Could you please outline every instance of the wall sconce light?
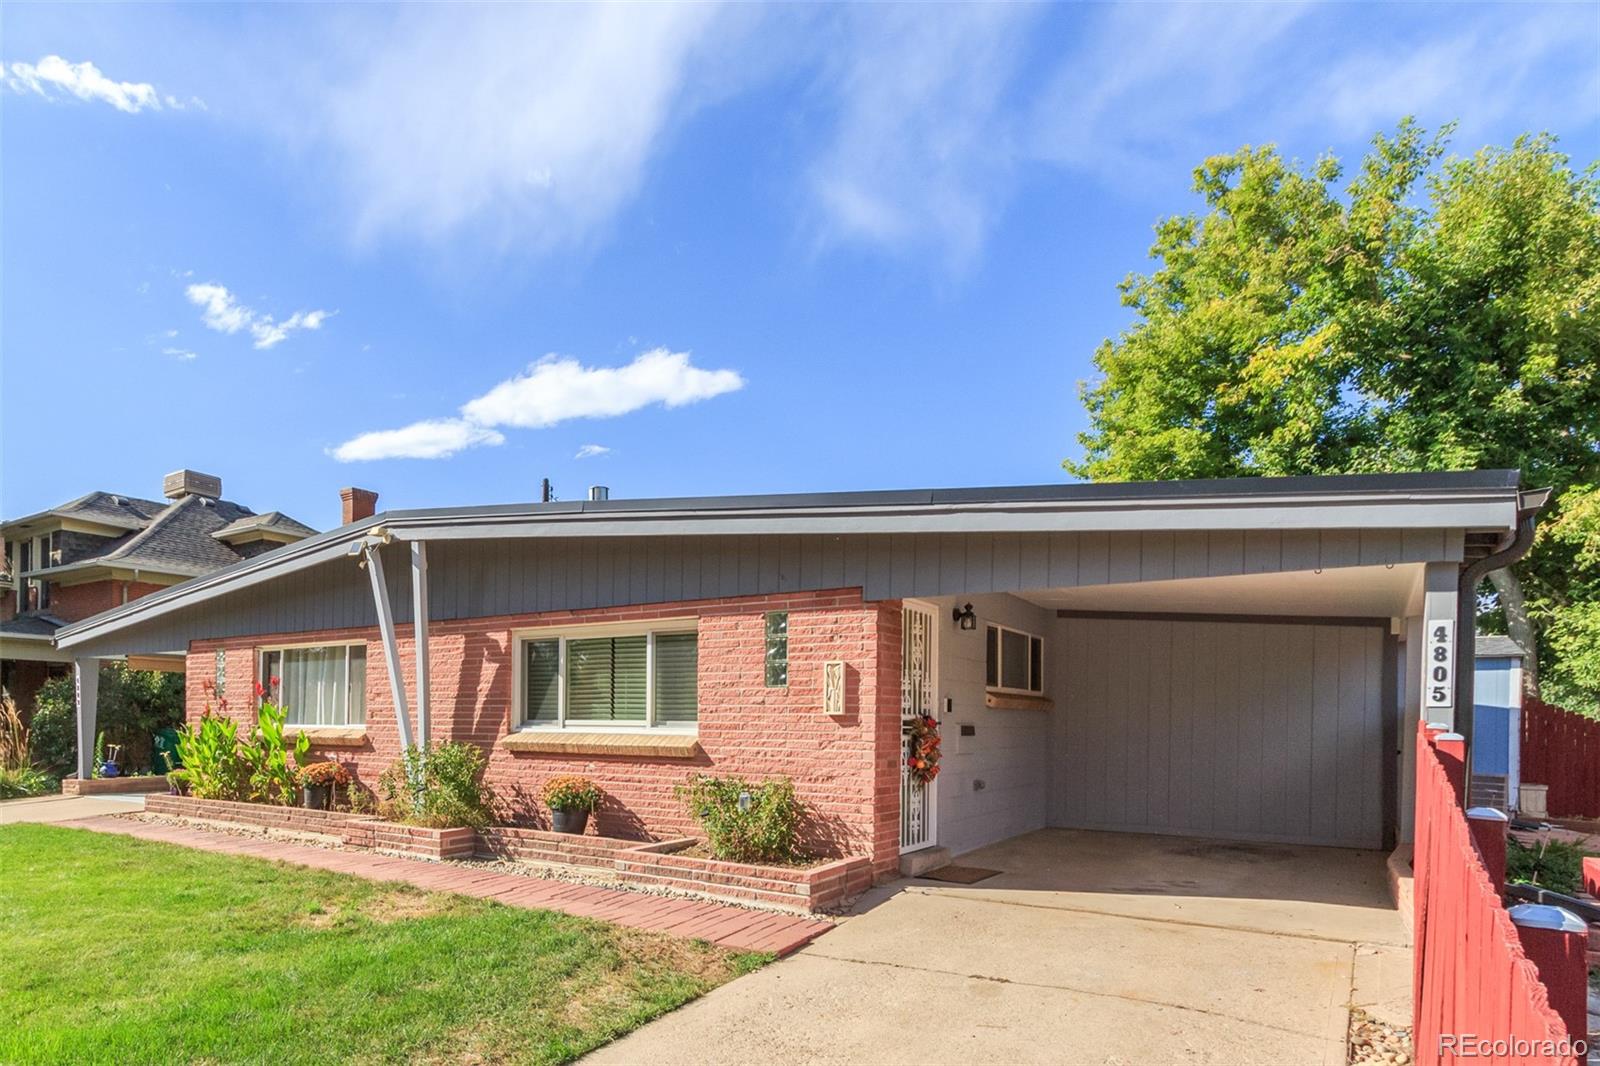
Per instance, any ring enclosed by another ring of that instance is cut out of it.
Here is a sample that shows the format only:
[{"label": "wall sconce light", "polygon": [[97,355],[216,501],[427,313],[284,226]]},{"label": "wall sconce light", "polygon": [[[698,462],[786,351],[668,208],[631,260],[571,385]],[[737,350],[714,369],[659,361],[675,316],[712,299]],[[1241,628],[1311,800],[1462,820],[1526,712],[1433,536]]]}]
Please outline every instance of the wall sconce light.
[{"label": "wall sconce light", "polygon": [[961,607],[953,608],[952,613],[953,620],[961,631],[974,631],[977,627],[977,618],[971,603],[968,603]]}]

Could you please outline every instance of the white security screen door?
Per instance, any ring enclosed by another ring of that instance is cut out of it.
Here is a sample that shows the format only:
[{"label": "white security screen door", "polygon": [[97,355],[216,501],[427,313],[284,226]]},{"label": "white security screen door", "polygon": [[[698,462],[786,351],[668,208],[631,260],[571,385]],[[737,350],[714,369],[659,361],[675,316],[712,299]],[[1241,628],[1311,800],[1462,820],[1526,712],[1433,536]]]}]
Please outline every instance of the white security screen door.
[{"label": "white security screen door", "polygon": [[908,852],[930,846],[936,842],[935,823],[935,784],[924,785],[913,777],[907,764],[913,721],[922,714],[937,717],[935,706],[935,639],[933,611],[925,606],[906,603],[903,608],[901,791],[901,852]]}]

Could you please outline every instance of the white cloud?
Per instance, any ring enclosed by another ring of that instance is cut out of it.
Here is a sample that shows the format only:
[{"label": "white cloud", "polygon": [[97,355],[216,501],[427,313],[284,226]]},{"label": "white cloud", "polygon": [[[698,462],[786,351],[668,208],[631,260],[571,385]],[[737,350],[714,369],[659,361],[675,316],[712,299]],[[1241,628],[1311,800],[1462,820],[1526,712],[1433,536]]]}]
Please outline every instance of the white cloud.
[{"label": "white cloud", "polygon": [[573,458],[580,460],[589,458],[598,457],[611,453],[612,449],[607,446],[592,443],[582,445]]},{"label": "white cloud", "polygon": [[[102,101],[125,113],[137,113],[146,109],[162,109],[162,98],[150,83],[120,82],[108,78],[91,62],[70,63],[58,55],[47,55],[36,63],[12,62],[7,69],[6,84],[15,92],[31,92],[47,99],[55,99],[62,91],[85,101]],[[182,108],[182,104],[168,95],[167,106]]]},{"label": "white cloud", "polygon": [[[333,457],[343,462],[389,458],[444,458],[470,447],[503,444],[504,436],[494,427],[543,428],[573,419],[615,417],[658,403],[672,409],[741,389],[746,381],[732,369],[706,370],[692,365],[690,354],[660,348],[642,353],[623,367],[585,367],[576,359],[551,355],[532,364],[525,371],[462,405],[458,417],[420,421],[399,429],[364,433],[331,449]],[[610,451],[600,445],[586,445],[576,457],[583,458]]]},{"label": "white cloud", "polygon": [[541,429],[570,419],[619,416],[657,402],[673,408],[737,390],[745,384],[741,375],[729,369],[710,371],[691,366],[689,352],[675,353],[659,348],[641,354],[628,365],[616,368],[586,367],[573,358],[546,356],[518,375],[462,406],[461,414],[479,424]]},{"label": "white cloud", "polygon": [[1312,86],[1309,94],[1320,102],[1339,133],[1354,137],[1394,123],[1399,114],[1413,113],[1435,123],[1457,118],[1476,126],[1517,116],[1518,111],[1530,110],[1540,114],[1539,128],[1563,129],[1580,126],[1600,115],[1600,68],[1593,61],[1599,37],[1591,8],[1586,22],[1573,17],[1584,9],[1530,7],[1518,11],[1513,27],[1488,14],[1453,25],[1454,31],[1423,42],[1404,39],[1382,40],[1340,56]]},{"label": "white cloud", "polygon": [[1327,149],[1336,137],[1362,142],[1410,114],[1432,129],[1459,118],[1462,142],[1482,137],[1503,140],[1522,130],[1579,128],[1600,116],[1600,71],[1591,60],[1596,40],[1593,21],[1580,5],[1465,6],[1443,20],[1427,5],[1147,4],[1086,7],[1085,23],[1035,99],[1025,151],[1031,157],[1099,176],[1112,188],[1157,184],[1165,189],[1206,156],[1248,144],[1278,143],[1305,156]]},{"label": "white cloud", "polygon": [[163,354],[183,361],[194,361],[197,357],[197,353],[190,350],[174,347],[163,348]]},{"label": "white cloud", "polygon": [[888,5],[849,9],[845,44],[824,61],[822,82],[834,98],[835,126],[809,173],[810,190],[821,216],[820,237],[824,243],[851,242],[911,250],[933,245],[957,263],[976,253],[1006,193],[1016,153],[1002,98],[1024,53],[1025,31],[1038,12],[1027,4],[948,6],[934,19],[916,7]]},{"label": "white cloud", "polygon": [[350,462],[397,458],[435,459],[448,457],[467,448],[484,445],[494,446],[504,443],[505,437],[495,430],[473,424],[465,420],[452,418],[420,421],[398,429],[363,433],[339,445],[330,452],[339,462]]},{"label": "white cloud", "polygon": [[723,16],[715,4],[515,5],[408,7],[383,25],[381,47],[367,34],[352,38],[303,114],[307,126],[287,131],[292,142],[314,145],[331,162],[359,238],[420,237],[433,243],[467,230],[505,248],[544,250],[580,243],[605,224],[634,193],[660,136],[685,100],[691,58]]},{"label": "white cloud", "polygon": [[268,349],[280,343],[293,333],[304,330],[318,330],[326,319],[335,313],[325,310],[299,311],[281,322],[241,304],[226,287],[214,282],[190,284],[186,289],[186,296],[192,304],[202,308],[201,322],[208,328],[229,335],[245,330],[249,332],[257,349]]}]

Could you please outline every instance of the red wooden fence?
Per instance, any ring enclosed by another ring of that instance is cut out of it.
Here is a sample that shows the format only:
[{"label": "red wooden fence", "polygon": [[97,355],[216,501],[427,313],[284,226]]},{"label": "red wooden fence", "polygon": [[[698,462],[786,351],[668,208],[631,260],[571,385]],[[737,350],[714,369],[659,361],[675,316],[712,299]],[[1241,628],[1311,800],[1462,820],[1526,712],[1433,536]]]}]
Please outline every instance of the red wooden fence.
[{"label": "red wooden fence", "polygon": [[1572,1048],[1565,1023],[1552,1007],[1535,965],[1525,956],[1518,934],[1474,845],[1462,805],[1464,769],[1459,740],[1436,745],[1434,732],[1423,725],[1419,729],[1414,854],[1414,1050],[1416,1063],[1452,1063],[1461,1060],[1579,1065],[1580,1057]]},{"label": "red wooden fence", "polygon": [[1590,719],[1527,696],[1522,710],[1521,763],[1521,781],[1548,785],[1548,812],[1552,817],[1600,818],[1600,720]]}]

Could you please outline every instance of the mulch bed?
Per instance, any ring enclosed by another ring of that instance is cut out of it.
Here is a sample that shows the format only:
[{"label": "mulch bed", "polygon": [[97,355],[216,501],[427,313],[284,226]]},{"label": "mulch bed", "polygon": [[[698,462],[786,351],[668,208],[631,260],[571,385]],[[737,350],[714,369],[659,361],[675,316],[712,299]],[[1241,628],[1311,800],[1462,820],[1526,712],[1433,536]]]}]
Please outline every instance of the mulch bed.
[{"label": "mulch bed", "polygon": [[[797,858],[785,861],[766,861],[748,864],[790,869],[810,869],[838,861],[833,858],[811,858]],[[720,859],[703,841],[672,852],[672,855],[696,858],[716,861],[731,861]]]}]

